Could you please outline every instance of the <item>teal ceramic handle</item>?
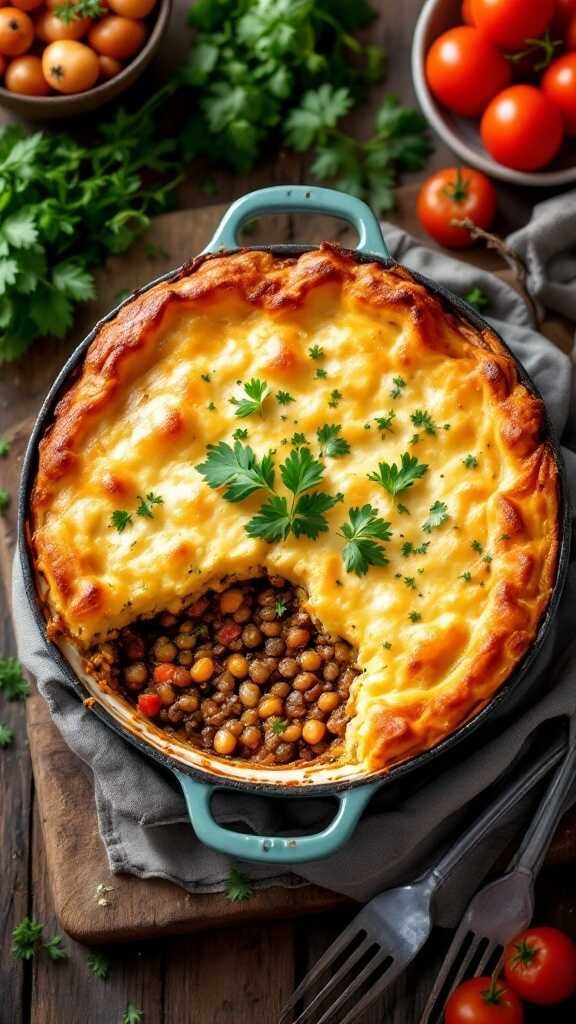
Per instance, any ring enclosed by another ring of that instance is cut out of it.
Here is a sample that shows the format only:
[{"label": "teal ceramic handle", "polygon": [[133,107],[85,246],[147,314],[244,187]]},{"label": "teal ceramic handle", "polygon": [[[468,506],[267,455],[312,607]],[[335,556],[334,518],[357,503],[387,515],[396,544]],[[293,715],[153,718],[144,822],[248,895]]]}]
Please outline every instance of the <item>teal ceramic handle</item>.
[{"label": "teal ceramic handle", "polygon": [[271,863],[295,864],[322,859],[336,852],[351,836],[365,807],[380,784],[373,783],[334,795],[340,803],[336,815],[324,830],[313,835],[289,837],[273,837],[242,833],[229,830],[219,825],[212,816],[211,807],[212,797],[217,790],[227,788],[224,784],[208,784],[196,781],[181,772],[175,772],[185,797],[190,819],[199,840],[208,846],[237,859]]},{"label": "teal ceramic handle", "polygon": [[247,194],[234,202],[223,217],[213,237],[204,251],[214,252],[220,249],[233,249],[238,247],[238,233],[243,224],[258,217],[279,213],[314,213],[328,215],[346,221],[355,227],[359,236],[358,251],[389,259],[389,252],[376,217],[370,207],[360,199],[336,190],[302,185],[287,185],[270,187]]}]

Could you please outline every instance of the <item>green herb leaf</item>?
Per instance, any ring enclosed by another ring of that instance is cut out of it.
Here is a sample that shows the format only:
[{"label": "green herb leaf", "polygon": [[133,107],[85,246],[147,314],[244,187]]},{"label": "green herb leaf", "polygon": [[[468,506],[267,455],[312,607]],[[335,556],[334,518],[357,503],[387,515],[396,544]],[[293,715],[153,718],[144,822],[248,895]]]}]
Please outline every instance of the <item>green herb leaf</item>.
[{"label": "green herb leaf", "polygon": [[401,395],[403,390],[406,386],[406,381],[400,376],[395,376],[393,379],[394,388],[389,392],[391,399],[398,399]]},{"label": "green herb leaf", "polygon": [[275,613],[278,618],[282,618],[284,614],[285,614],[287,610],[287,606],[285,602],[281,599],[277,599],[274,606]]},{"label": "green herb leaf", "polygon": [[469,571],[464,571],[459,577],[457,577],[462,579],[466,582],[471,582],[472,578],[471,572]]},{"label": "green herb leaf", "polygon": [[342,393],[337,389],[333,389],[331,392],[330,399],[328,403],[330,407],[334,408],[338,406],[343,397]]},{"label": "green herb leaf", "polygon": [[280,468],[280,473],[284,484],[288,490],[297,496],[317,485],[322,479],[324,472],[324,467],[322,463],[313,457],[311,451],[306,447],[293,449]]},{"label": "green herb leaf", "polygon": [[12,744],[14,735],[13,730],[6,725],[0,721],[0,748],[6,748]]},{"label": "green herb leaf", "polygon": [[404,557],[407,557],[411,555],[426,555],[430,542],[425,542],[416,547],[409,541],[405,541],[401,547],[401,552]]},{"label": "green herb leaf", "polygon": [[411,414],[410,418],[414,426],[419,427],[424,427],[427,434],[434,436],[437,432],[437,428],[429,413],[425,410],[418,409]]},{"label": "green herb leaf", "polygon": [[336,503],[338,499],[323,492],[313,492],[301,496],[296,503],[292,517],[292,531],[296,537],[305,536],[315,540],[320,533],[327,532],[328,526],[325,515]]},{"label": "green herb leaf", "polygon": [[422,617],[420,613],[416,611],[411,611],[409,614],[409,618],[411,622],[416,623],[421,621]]},{"label": "green herb leaf", "polygon": [[449,517],[448,509],[445,503],[437,500],[429,509],[429,516],[422,526],[422,528],[426,533],[431,533],[433,529],[439,528]]},{"label": "green herb leaf", "polygon": [[15,658],[9,657],[7,658],[0,658],[0,690],[9,701],[18,700],[22,700],[29,696],[30,692],[30,686],[26,679],[24,678],[20,664]]},{"label": "green herb leaf", "polygon": [[295,432],[290,440],[291,445],[298,447],[306,446],[308,443],[304,434],[300,432]]},{"label": "green herb leaf", "polygon": [[250,519],[245,528],[249,536],[258,537],[271,543],[286,539],[290,531],[292,520],[287,499],[283,496],[273,495],[261,506],[256,514]]},{"label": "green herb leaf", "polygon": [[483,550],[483,547],[479,540],[475,539],[471,541],[471,548],[478,553],[481,554]]},{"label": "green herb leaf", "polygon": [[316,367],[314,374],[314,379],[326,379],[328,375],[326,370],[321,367]]},{"label": "green herb leaf", "polygon": [[248,439],[248,430],[245,428],[237,428],[233,433],[233,439],[237,441],[242,441]]},{"label": "green herb leaf", "polygon": [[479,464],[477,459],[473,454],[468,454],[462,461],[465,466],[470,469],[477,469]]},{"label": "green herb leaf", "polygon": [[54,935],[47,941],[43,943],[43,948],[51,960],[56,961],[68,958],[68,954],[62,945],[62,938],[58,935]]},{"label": "green herb leaf", "polygon": [[336,458],[349,454],[351,450],[349,442],[344,438],[340,436],[342,429],[341,425],[337,424],[325,424],[317,430],[317,436],[320,446],[320,454],[327,457]]},{"label": "green herb leaf", "polygon": [[390,464],[383,462],[379,463],[378,472],[368,473],[368,478],[384,487],[392,496],[396,495],[409,488],[428,471],[428,465],[419,462],[417,457],[411,456],[406,452],[401,455],[401,463],[400,467],[394,463]]},{"label": "green herb leaf", "polygon": [[395,410],[390,410],[385,416],[377,417],[376,416],[375,421],[380,431],[393,433],[392,423],[396,416]]},{"label": "green herb leaf", "polygon": [[276,399],[280,405],[286,405],[291,403],[295,401],[294,397],[289,393],[285,391],[278,391],[276,394]]},{"label": "green herb leaf", "polygon": [[75,2],[68,5],[62,4],[55,7],[54,12],[61,21],[65,24],[69,24],[76,20],[83,18],[99,19],[107,12],[102,0],[75,0]]},{"label": "green herb leaf", "polygon": [[136,514],[142,517],[153,518],[153,506],[165,503],[162,497],[151,492],[150,492],[144,497],[138,495],[139,504],[136,511]]},{"label": "green herb leaf", "polygon": [[95,976],[102,980],[106,980],[109,976],[111,965],[110,960],[103,954],[99,952],[92,952],[88,954],[87,963],[90,970]]},{"label": "green herb leaf", "polygon": [[272,721],[271,728],[272,732],[276,735],[282,735],[288,726],[288,720],[280,718],[276,718]]},{"label": "green herb leaf", "polygon": [[22,960],[29,960],[33,958],[42,939],[43,928],[44,926],[33,918],[25,917],[14,929],[12,933],[12,954],[14,958]]},{"label": "green herb leaf", "polygon": [[231,502],[240,502],[259,490],[272,491],[274,484],[274,468],[273,453],[269,452],[259,461],[251,448],[236,441],[233,448],[225,442],[220,442],[216,445],[208,445],[206,461],[195,468],[202,475],[209,486],[214,489],[225,486],[224,498]]},{"label": "green herb leaf", "polygon": [[415,577],[405,576],[404,575],[403,580],[405,584],[408,589],[416,589],[416,582]]},{"label": "green herb leaf", "polygon": [[324,349],[320,346],[314,343],[308,350],[308,354],[311,359],[315,360],[319,360],[325,357],[325,353]]},{"label": "green herb leaf", "polygon": [[235,867],[233,866],[226,881],[225,892],[227,898],[232,902],[243,902],[249,899],[253,894],[252,886],[249,878]]},{"label": "green herb leaf", "polygon": [[483,290],[478,287],[474,287],[466,293],[464,297],[466,301],[480,312],[483,312],[488,307],[489,303],[488,297]]},{"label": "green herb leaf", "polygon": [[0,458],[7,457],[10,451],[10,444],[8,440],[4,437],[0,437]]},{"label": "green herb leaf", "polygon": [[266,398],[271,393],[268,385],[264,381],[254,378],[242,385],[246,397],[239,399],[234,397],[230,399],[231,404],[236,405],[235,416],[242,418],[257,412],[261,417],[263,414],[263,404]]},{"label": "green herb leaf", "polygon": [[114,510],[111,515],[110,527],[115,528],[120,534],[125,530],[127,526],[131,526],[133,522],[132,516],[130,512],[126,510]]},{"label": "green herb leaf", "polygon": [[350,508],[348,514],[350,522],[342,524],[339,534],[347,540],[343,550],[343,559],[346,570],[359,576],[365,575],[371,565],[383,566],[389,563],[384,548],[377,542],[389,540],[391,536],[390,524],[378,516],[378,510],[367,504],[361,507]]},{"label": "green herb leaf", "polygon": [[10,504],[11,499],[9,493],[4,489],[0,487],[0,516],[4,516]]},{"label": "green herb leaf", "polygon": [[141,1024],[144,1018],[144,1013],[131,1002],[129,1002],[122,1018],[122,1024]]}]

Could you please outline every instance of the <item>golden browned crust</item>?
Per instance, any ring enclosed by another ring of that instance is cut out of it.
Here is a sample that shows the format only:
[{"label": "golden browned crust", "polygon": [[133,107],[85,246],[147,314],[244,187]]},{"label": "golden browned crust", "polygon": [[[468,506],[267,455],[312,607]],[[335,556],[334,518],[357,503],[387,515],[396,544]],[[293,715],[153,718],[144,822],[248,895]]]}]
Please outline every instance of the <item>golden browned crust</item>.
[{"label": "golden browned crust", "polygon": [[[207,331],[215,315],[233,320],[256,314],[278,326],[279,339],[264,363],[274,385],[310,389],[309,361],[299,335],[313,338],[316,310],[344,309],[358,327],[358,355],[368,373],[380,359],[384,371],[416,379],[422,365],[445,368],[455,424],[445,443],[455,489],[453,527],[469,540],[482,530],[482,547],[492,558],[477,570],[482,592],[472,598],[462,584],[462,597],[426,627],[404,626],[410,634],[391,668],[367,641],[364,665],[384,680],[394,675],[393,701],[386,688],[357,686],[350,709],[358,715],[349,733],[348,756],[379,768],[434,745],[485,704],[517,664],[533,639],[555,583],[559,541],[557,463],[543,437],[543,404],[520,383],[514,362],[488,327],[479,332],[398,265],[384,270],[379,264],[359,262],[353,254],[329,245],[296,258],[276,259],[268,253],[248,251],[199,258],[174,279],[155,286],[124,306],[113,320],[102,327],[89,348],[77,378],[64,395],[40,444],[39,466],[31,503],[31,544],[36,567],[47,585],[53,629],[65,630],[82,642],[128,620],[113,605],[101,547],[105,541],[100,520],[94,519],[92,542],[79,549],[50,526],[55,513],[68,515],[78,497],[97,493],[86,487],[86,444],[93,444],[97,428],[122,416],[127,394],[146,398],[142,382],[155,372],[161,346],[187,313],[205,318]],[[218,433],[205,434],[206,391],[190,382],[178,403],[167,403],[150,441],[176,460],[200,441],[230,436],[233,416],[218,412]],[[342,604],[346,615],[363,601],[362,580],[349,579],[350,605],[339,594],[343,567],[336,551],[323,550],[320,568],[305,582],[315,599],[314,610],[330,615],[331,602]],[[97,499],[123,508],[137,493],[138,483],[117,461],[98,477]],[[169,577],[179,581],[198,552],[194,534],[178,533],[169,551]],[[481,472],[464,474],[456,457],[463,444],[476,445],[479,437],[485,447]],[[445,562],[465,565],[463,538],[444,534]],[[347,506],[375,499],[364,474],[349,486]],[[196,506],[207,516],[213,515],[213,492],[196,494]],[[431,580],[430,593],[445,596],[441,588],[453,586],[453,576]],[[471,395],[482,415],[476,432],[466,408]],[[244,568],[267,561],[260,549],[246,556]],[[359,395],[347,413],[352,424],[367,396]],[[474,626],[474,603],[482,601],[482,630]],[[277,561],[297,573],[304,572],[295,552],[291,563]],[[398,597],[397,625],[406,621],[406,608]],[[362,626],[354,624],[348,638],[358,645]],[[426,378],[414,390],[420,398],[426,395]],[[340,356],[357,357],[353,347],[343,346]],[[394,361],[387,357],[390,338],[394,338]],[[328,625],[333,630],[342,624],[334,619]]]}]

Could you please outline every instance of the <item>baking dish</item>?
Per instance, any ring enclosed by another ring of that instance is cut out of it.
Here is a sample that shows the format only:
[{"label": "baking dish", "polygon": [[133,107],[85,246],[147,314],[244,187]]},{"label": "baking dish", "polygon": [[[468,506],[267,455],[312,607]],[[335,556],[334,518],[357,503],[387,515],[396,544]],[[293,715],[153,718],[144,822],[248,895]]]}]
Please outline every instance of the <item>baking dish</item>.
[{"label": "baking dish", "polygon": [[[187,751],[170,737],[163,737],[117,698],[103,693],[82,670],[79,655],[69,642],[45,640],[50,653],[79,697],[95,696],[94,713],[144,752],[175,773],[184,792],[190,816],[199,839],[235,857],[292,864],[328,856],[349,838],[365,806],[377,791],[429,769],[430,764],[452,752],[526,690],[530,670],[543,645],[560,593],[567,561],[566,502],[562,462],[548,422],[544,432],[558,465],[560,546],[553,592],[533,645],[499,691],[483,709],[434,748],[383,771],[365,774],[359,766],[321,766],[296,778],[294,772],[228,763],[193,750]],[[361,262],[378,262],[387,267],[391,262],[378,222],[368,207],[359,200],[330,190],[293,186],[266,189],[238,200],[227,212],[205,252],[230,252],[237,248],[237,234],[243,223],[258,216],[287,211],[322,213],[348,221],[356,228],[359,238],[355,259]],[[328,827],[315,835],[291,837],[262,837],[226,830],[212,818],[211,798],[217,788],[230,788],[278,797],[333,796],[339,803],[337,814]],[[38,444],[59,398],[73,376],[98,330],[117,315],[117,308],[97,326],[73,354],[56,381],[38,417],[25,458],[19,506],[20,553],[28,597],[41,630],[45,625],[26,541],[26,530],[30,491],[36,470]],[[412,275],[479,330],[484,322],[464,303],[419,275]],[[255,247],[283,257],[298,255],[317,247],[280,245]],[[537,391],[519,366],[519,378],[533,395]],[[146,289],[177,276],[182,268],[151,283]]]}]

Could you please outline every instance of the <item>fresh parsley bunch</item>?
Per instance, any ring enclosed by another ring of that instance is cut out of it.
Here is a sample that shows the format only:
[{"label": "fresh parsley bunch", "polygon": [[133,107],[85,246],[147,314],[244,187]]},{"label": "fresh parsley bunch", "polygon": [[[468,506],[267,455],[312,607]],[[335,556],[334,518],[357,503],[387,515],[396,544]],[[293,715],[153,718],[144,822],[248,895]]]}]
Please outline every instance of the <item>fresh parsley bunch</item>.
[{"label": "fresh parsley bunch", "polygon": [[262,153],[281,137],[281,128],[288,113],[298,106],[307,90],[329,83],[346,93],[348,107],[363,96],[366,84],[382,77],[384,56],[379,48],[362,45],[353,35],[377,16],[368,0],[356,0],[352,3],[341,0],[197,0],[190,9],[189,22],[196,31],[196,38],[187,63],[180,76],[181,80],[195,89],[197,109],[184,134],[183,143],[186,156],[203,155],[243,172],[251,168]]},{"label": "fresh parsley bunch", "polygon": [[17,358],[40,336],[64,337],[72,322],[75,305],[94,297],[93,269],[104,262],[109,254],[123,252],[148,225],[150,216],[167,208],[177,181],[176,144],[173,140],[159,140],[156,134],[156,109],[174,88],[169,85],[133,114],[120,108],[112,120],[100,125],[94,145],[84,148],[66,134],[26,134],[18,124],[0,127],[0,363]]}]

